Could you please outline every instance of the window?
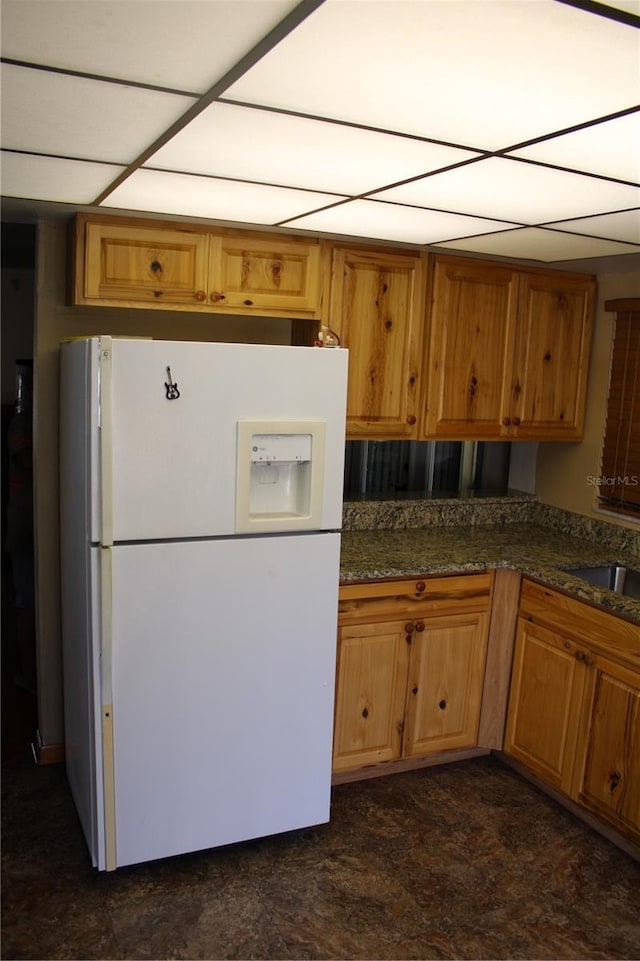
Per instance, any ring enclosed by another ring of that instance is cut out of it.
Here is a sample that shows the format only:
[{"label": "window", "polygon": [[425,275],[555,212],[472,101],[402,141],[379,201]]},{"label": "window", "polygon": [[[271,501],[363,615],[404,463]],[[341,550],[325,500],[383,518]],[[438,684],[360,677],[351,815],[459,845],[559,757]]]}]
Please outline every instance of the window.
[{"label": "window", "polygon": [[598,499],[601,506],[631,515],[640,515],[640,298],[609,301],[604,305],[606,310],[615,311],[616,315],[605,432],[602,455],[600,476],[598,480]]},{"label": "window", "polygon": [[505,492],[507,487],[511,445],[507,442],[480,443],[452,441],[346,441],[344,497],[348,500],[362,496],[397,498],[425,494],[456,494],[460,492],[487,490]]}]

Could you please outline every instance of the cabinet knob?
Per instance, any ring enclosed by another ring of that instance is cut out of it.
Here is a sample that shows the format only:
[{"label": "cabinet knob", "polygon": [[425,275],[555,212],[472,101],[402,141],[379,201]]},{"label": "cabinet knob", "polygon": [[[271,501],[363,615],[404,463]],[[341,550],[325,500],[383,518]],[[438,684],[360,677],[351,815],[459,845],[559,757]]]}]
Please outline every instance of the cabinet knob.
[{"label": "cabinet knob", "polygon": [[443,700],[440,700],[438,705],[439,709],[444,710],[446,709],[447,703],[445,699],[441,699]]},{"label": "cabinet knob", "polygon": [[405,625],[405,633],[410,634],[414,631],[415,627],[413,623],[411,622],[410,622]]},{"label": "cabinet knob", "polygon": [[502,422],[503,426],[510,426],[511,424],[511,418],[509,417],[504,417]]},{"label": "cabinet knob", "polygon": [[417,419],[415,415],[409,415],[407,418],[407,422],[409,425],[413,425],[416,423],[416,419]]},{"label": "cabinet knob", "polygon": [[163,270],[162,265],[158,260],[153,260],[150,265],[151,271],[155,274],[161,274]]},{"label": "cabinet knob", "polygon": [[217,291],[213,291],[210,295],[211,301],[215,303],[225,299],[225,295],[222,293]]},{"label": "cabinet knob", "polygon": [[575,659],[580,662],[585,664],[586,666],[590,666],[593,662],[591,657],[589,657],[587,653],[583,651],[579,650],[575,652]]},{"label": "cabinet knob", "polygon": [[425,626],[424,622],[420,621],[415,626],[415,630],[418,632],[422,632],[425,630]]},{"label": "cabinet knob", "polygon": [[365,720],[368,717],[369,713],[369,712],[366,706],[362,711],[362,716]]},{"label": "cabinet knob", "polygon": [[416,585],[416,591],[417,593],[421,593],[425,591],[426,586],[425,582],[421,581],[418,581]]},{"label": "cabinet knob", "polygon": [[247,306],[251,306],[253,305],[253,301],[249,299],[245,299],[244,304]]},{"label": "cabinet knob", "polygon": [[195,296],[196,301],[200,302],[204,302],[206,299],[206,295],[204,291],[200,290],[196,291]]},{"label": "cabinet knob", "polygon": [[609,790],[612,794],[618,787],[620,783],[621,779],[620,773],[616,771],[611,771],[608,777],[609,783]]},{"label": "cabinet knob", "polygon": [[513,418],[512,422],[515,427],[520,426],[521,422],[521,418],[516,416],[516,417]]},{"label": "cabinet knob", "polygon": [[412,694],[415,696],[417,694],[418,690],[418,686],[416,685],[414,685],[412,689]]}]

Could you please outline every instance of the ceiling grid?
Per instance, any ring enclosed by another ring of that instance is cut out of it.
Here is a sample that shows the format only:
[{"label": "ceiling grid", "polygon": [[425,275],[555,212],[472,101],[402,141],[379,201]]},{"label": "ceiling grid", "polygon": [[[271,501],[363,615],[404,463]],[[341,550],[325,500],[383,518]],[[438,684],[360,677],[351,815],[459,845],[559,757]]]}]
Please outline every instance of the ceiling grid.
[{"label": "ceiling grid", "polygon": [[3,197],[287,229],[550,262],[640,253],[640,0],[604,4],[583,0],[282,0],[2,0],[1,189]]}]

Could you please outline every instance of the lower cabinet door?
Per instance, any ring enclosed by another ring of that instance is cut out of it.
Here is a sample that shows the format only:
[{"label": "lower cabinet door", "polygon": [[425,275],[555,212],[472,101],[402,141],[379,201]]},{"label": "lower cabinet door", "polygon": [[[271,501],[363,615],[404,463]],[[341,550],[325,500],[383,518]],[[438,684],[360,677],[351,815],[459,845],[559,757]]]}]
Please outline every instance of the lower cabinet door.
[{"label": "lower cabinet door", "polygon": [[339,632],[333,765],[335,772],[399,758],[401,754],[409,648],[407,626],[404,620],[342,627]]},{"label": "lower cabinet door", "polygon": [[413,638],[407,692],[406,726],[403,749],[404,757],[420,756],[439,751],[476,746],[483,690],[488,627],[488,613],[471,613],[434,618],[416,623]]},{"label": "lower cabinet door", "polygon": [[586,728],[586,746],[579,754],[584,760],[577,800],[582,804],[623,831],[640,839],[640,675],[603,660],[597,659],[593,690]]},{"label": "lower cabinet door", "polygon": [[578,734],[581,699],[586,677],[583,662],[577,656],[575,645],[562,635],[521,618],[518,623],[509,708],[504,750],[554,786],[570,794]]}]

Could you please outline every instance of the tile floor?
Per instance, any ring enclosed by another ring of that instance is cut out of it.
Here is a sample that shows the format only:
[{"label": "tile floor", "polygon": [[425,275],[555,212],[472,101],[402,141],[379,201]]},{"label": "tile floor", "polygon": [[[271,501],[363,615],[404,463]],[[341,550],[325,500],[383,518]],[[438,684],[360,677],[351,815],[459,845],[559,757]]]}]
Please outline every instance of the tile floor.
[{"label": "tile floor", "polygon": [[91,867],[61,765],[40,767],[22,761],[3,769],[3,914],[2,959],[589,959],[640,958],[640,866],[491,756],[451,765],[334,787],[331,824],[280,836],[100,874]]}]

